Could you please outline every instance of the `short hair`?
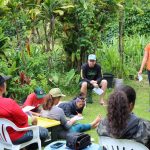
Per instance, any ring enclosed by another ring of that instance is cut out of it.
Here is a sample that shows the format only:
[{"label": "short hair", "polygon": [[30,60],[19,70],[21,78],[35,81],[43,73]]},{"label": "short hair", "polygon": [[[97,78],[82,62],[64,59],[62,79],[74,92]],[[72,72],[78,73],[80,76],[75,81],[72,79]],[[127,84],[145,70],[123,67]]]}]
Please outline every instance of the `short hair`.
[{"label": "short hair", "polygon": [[9,79],[10,79],[10,76],[4,76],[0,75],[0,87],[4,87],[4,83]]},{"label": "short hair", "polygon": [[122,86],[118,89],[124,92],[127,96],[128,100],[128,103],[133,103],[134,106],[136,98],[136,93],[134,89],[133,87],[132,89],[132,87],[128,85],[123,85],[125,86]]}]

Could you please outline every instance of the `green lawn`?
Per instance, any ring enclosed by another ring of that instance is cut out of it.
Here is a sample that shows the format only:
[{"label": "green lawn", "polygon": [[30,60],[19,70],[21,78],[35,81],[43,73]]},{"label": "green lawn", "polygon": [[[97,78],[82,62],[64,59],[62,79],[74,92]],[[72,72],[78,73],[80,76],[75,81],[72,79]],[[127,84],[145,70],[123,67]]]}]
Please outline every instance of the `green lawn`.
[{"label": "green lawn", "polygon": [[[150,120],[150,112],[148,112],[149,108],[149,93],[150,89],[148,85],[147,77],[145,74],[144,78],[145,79],[141,82],[131,80],[129,81],[125,81],[125,84],[127,84],[131,86],[136,90],[137,96],[136,102],[134,110],[134,113],[138,116],[142,118],[144,118]],[[81,122],[84,123],[88,123],[92,121],[96,116],[100,114],[104,117],[106,116],[106,107],[101,106],[98,102],[99,98],[96,94],[93,93],[93,97],[94,103],[92,104],[87,104],[87,106],[84,110],[83,114],[84,118]],[[96,130],[93,129],[93,130],[86,132],[90,134],[92,138],[94,138],[96,143],[98,143],[98,136]],[[108,98],[111,92],[113,92],[113,89],[108,89],[106,95],[106,99]],[[70,99],[70,96],[68,96],[63,99],[63,100],[67,100]]]}]

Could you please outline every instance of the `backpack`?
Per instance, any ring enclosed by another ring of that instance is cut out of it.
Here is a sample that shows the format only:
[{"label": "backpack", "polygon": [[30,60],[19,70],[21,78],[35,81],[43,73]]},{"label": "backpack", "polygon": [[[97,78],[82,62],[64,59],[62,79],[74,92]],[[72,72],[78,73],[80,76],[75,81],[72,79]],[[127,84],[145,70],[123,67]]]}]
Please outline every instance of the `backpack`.
[{"label": "backpack", "polygon": [[81,150],[85,148],[90,145],[91,145],[91,139],[89,135],[84,133],[68,133],[67,135],[66,142],[66,146],[70,148],[70,149],[77,150]]}]

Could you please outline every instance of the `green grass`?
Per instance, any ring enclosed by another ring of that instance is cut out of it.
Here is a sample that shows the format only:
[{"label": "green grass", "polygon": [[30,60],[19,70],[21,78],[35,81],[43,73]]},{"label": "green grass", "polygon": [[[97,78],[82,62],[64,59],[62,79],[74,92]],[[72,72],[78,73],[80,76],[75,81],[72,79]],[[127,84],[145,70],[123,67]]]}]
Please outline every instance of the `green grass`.
[{"label": "green grass", "polygon": [[[150,112],[148,112],[149,108],[149,93],[150,89],[148,85],[147,77],[145,74],[144,78],[145,79],[141,82],[131,80],[129,81],[125,81],[125,84],[127,84],[133,87],[136,91],[137,95],[135,107],[133,112],[138,116],[145,119],[150,120]],[[85,123],[89,123],[93,121],[96,117],[97,115],[101,114],[103,118],[106,116],[106,107],[101,106],[98,102],[99,102],[99,97],[95,94],[93,92],[93,97],[94,103],[92,104],[87,104],[87,107],[85,108],[83,113],[84,119],[81,121],[79,122]],[[94,137],[95,143],[98,143],[98,137],[97,133],[95,129],[86,132],[90,134],[93,139]],[[106,99],[107,100],[111,92],[113,92],[113,89],[108,89],[105,97]],[[74,97],[72,96],[71,97],[70,95],[66,97],[62,100],[69,100]]]}]

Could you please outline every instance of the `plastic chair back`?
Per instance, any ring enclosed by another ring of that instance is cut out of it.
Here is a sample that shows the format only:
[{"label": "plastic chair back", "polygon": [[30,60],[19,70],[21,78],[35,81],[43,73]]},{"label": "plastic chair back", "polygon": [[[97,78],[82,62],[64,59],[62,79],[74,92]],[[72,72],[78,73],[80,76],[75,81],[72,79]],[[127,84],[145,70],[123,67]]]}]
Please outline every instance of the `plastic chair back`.
[{"label": "plastic chair back", "polygon": [[136,142],[132,140],[124,139],[117,139],[104,136],[100,136],[100,138],[99,142],[100,146],[103,146],[105,150],[148,150],[148,148],[144,145],[140,143]]},{"label": "plastic chair back", "polygon": [[[39,150],[41,150],[41,141],[39,137],[39,128],[38,126],[34,126],[23,128],[18,128],[14,123],[9,120],[4,118],[0,118],[0,150],[4,150],[5,148],[8,149],[14,150],[18,150],[27,146],[28,145],[29,145],[33,143],[38,143],[38,146]],[[6,129],[8,126],[13,128],[14,130],[19,131],[25,131],[32,130],[33,132],[33,136],[32,140],[29,141],[18,145],[14,145],[11,140],[9,135]]]}]

